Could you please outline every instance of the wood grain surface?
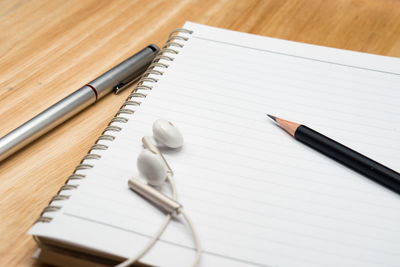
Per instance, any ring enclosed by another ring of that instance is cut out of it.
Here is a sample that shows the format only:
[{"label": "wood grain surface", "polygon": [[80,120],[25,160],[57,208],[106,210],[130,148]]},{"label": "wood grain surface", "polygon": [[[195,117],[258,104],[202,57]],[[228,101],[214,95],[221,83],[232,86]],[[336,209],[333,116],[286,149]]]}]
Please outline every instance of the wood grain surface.
[{"label": "wood grain surface", "polygon": [[[261,1],[253,0],[201,0],[197,1],[121,0],[36,0],[32,1],[14,0],[2,0],[0,4],[0,136],[2,136],[121,61],[150,43],[162,45],[170,31],[183,25],[186,20],[229,29],[308,43],[398,57],[400,56],[400,1],[390,0],[272,0]],[[38,264],[31,258],[37,247],[32,237],[27,235],[28,230],[38,217],[41,211],[78,164],[129,94],[129,89],[119,95],[110,95],[42,137],[0,164],[0,266],[30,266]]]}]

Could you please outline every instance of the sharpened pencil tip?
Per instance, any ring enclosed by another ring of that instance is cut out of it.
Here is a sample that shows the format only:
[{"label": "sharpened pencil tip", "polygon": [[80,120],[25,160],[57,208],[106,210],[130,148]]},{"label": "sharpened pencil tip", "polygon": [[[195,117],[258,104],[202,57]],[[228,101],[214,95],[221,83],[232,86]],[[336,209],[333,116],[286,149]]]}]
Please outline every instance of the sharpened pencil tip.
[{"label": "sharpened pencil tip", "polygon": [[276,117],[269,114],[267,114],[267,116],[276,122]]}]

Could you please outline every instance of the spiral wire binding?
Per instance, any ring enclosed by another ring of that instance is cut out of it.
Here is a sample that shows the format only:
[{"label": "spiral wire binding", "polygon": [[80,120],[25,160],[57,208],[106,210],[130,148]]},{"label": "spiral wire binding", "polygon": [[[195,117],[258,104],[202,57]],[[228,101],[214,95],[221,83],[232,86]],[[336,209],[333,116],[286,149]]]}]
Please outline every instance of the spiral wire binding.
[{"label": "spiral wire binding", "polygon": [[125,114],[132,114],[136,111],[131,107],[136,107],[141,105],[143,99],[147,96],[146,91],[152,90],[153,86],[144,83],[157,83],[159,79],[149,76],[152,75],[162,76],[164,72],[154,68],[160,68],[167,69],[169,65],[159,61],[172,61],[175,59],[171,55],[176,55],[180,52],[177,49],[183,48],[184,44],[177,41],[187,42],[189,38],[184,36],[178,35],[179,33],[190,34],[194,33],[190,30],[179,28],[171,32],[166,43],[158,53],[146,71],[142,75],[135,88],[126,100],[114,117],[103,131],[94,144],[76,167],[72,175],[70,175],[65,183],[51,200],[46,208],[44,208],[39,218],[36,222],[48,223],[52,221],[53,218],[48,216],[46,213],[59,211],[63,206],[53,204],[54,201],[63,201],[69,199],[70,196],[63,191],[74,190],[80,186],[77,184],[69,184],[70,181],[79,180],[83,179],[87,176],[76,172],[83,170],[90,169],[94,167],[93,163],[87,163],[86,160],[97,160],[101,158],[101,155],[96,153],[96,151],[103,150],[107,150],[110,146],[98,142],[100,141],[109,141],[111,142],[115,140],[115,136],[111,135],[110,132],[120,132],[123,128],[112,124],[117,123],[127,123],[129,119],[123,116]]}]

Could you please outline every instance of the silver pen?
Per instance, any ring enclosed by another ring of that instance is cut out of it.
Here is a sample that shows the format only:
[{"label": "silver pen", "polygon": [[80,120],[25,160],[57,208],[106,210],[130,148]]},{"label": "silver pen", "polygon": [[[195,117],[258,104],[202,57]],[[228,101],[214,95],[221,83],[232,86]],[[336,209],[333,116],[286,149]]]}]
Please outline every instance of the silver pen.
[{"label": "silver pen", "polygon": [[96,101],[112,91],[117,93],[124,89],[137,80],[140,76],[147,68],[155,57],[159,49],[156,45],[151,44],[87,84],[23,124],[0,139],[0,162],[7,157],[39,137],[87,107],[95,103]]}]

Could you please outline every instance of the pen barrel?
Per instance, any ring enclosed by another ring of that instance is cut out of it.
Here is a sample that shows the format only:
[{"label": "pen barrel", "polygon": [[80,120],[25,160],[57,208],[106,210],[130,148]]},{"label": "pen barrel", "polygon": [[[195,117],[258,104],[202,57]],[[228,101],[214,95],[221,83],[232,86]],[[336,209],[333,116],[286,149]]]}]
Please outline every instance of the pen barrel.
[{"label": "pen barrel", "polygon": [[117,88],[125,87],[141,76],[141,75],[151,63],[160,48],[153,44],[148,46],[119,64],[89,83],[68,96],[9,133],[0,139],[0,161],[1,161],[34,140],[95,102],[100,98]]},{"label": "pen barrel", "polygon": [[294,136],[298,140],[333,159],[385,186],[397,192],[400,192],[400,174],[393,170],[359,153],[315,131],[301,124],[297,129]]},{"label": "pen barrel", "polygon": [[84,86],[39,114],[30,120],[20,126],[0,139],[0,161],[4,159],[13,153],[39,137],[45,133],[79,112],[96,101],[96,97],[92,89],[88,86]]},{"label": "pen barrel", "polygon": [[144,48],[135,54],[103,74],[94,80],[88,83],[91,86],[95,89],[98,95],[98,98],[100,98],[114,90],[118,86],[123,86],[131,83],[140,77],[140,76],[147,68],[151,63],[155,56],[159,50],[157,46],[152,44]]}]

